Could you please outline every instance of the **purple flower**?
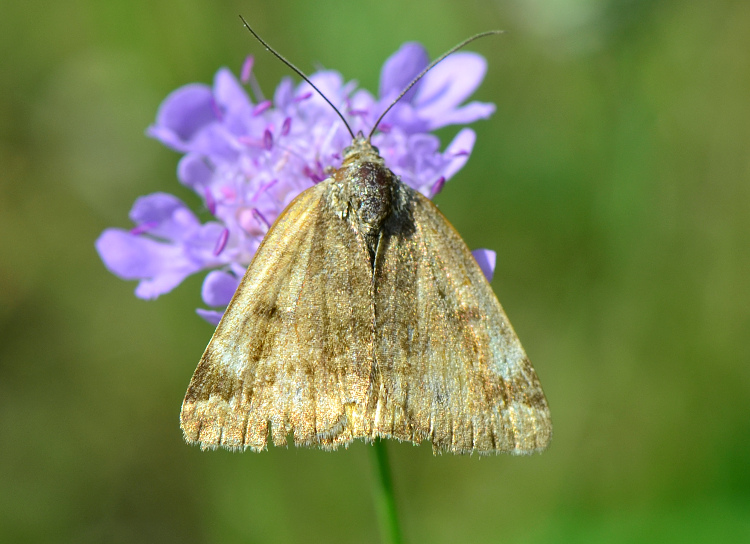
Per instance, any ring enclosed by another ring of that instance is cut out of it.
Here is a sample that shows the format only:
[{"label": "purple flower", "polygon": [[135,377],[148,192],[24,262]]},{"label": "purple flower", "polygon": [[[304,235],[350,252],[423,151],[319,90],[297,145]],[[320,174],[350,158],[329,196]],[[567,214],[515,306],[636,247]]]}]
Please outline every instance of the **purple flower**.
[{"label": "purple flower", "polygon": [[[130,214],[134,229],[105,229],[95,246],[108,269],[121,278],[139,280],[135,295],[148,300],[170,291],[190,275],[208,269],[201,295],[208,307],[225,308],[263,237],[283,209],[297,194],[328,177],[327,168],[340,166],[343,151],[352,138],[328,104],[305,82],[295,85],[287,78],[278,85],[272,100],[252,100],[236,77],[226,68],[218,70],[212,86],[191,83],[172,92],[160,106],[155,123],[146,132],[183,155],[176,172],[181,183],[196,192],[215,221],[203,223],[178,198],[160,192],[137,199]],[[439,139],[428,131],[452,124],[466,124],[492,115],[495,105],[475,102],[462,105],[482,81],[487,67],[478,53],[458,52],[445,59],[422,78],[383,119],[372,139],[389,167],[404,182],[432,199],[469,158],[476,136],[470,128],[462,129],[441,153]],[[353,131],[368,133],[379,116],[412,79],[428,65],[427,53],[421,45],[408,42],[386,61],[382,71],[378,98],[333,71],[314,72],[310,79],[348,119]],[[474,254],[489,279],[494,268],[494,252],[480,249]],[[250,56],[242,67],[242,83],[252,80],[253,60]],[[216,324],[222,311],[198,309],[198,314]]]}]

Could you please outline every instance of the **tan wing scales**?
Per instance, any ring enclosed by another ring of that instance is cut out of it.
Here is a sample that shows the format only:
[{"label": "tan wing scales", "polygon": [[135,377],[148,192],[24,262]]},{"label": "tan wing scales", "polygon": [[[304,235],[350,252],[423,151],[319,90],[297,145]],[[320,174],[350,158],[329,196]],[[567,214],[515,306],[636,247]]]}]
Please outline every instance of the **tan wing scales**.
[{"label": "tan wing scales", "polygon": [[465,243],[432,202],[400,183],[403,204],[387,221],[378,251],[376,270],[375,312],[376,316],[376,382],[373,387],[375,430],[376,435],[414,441],[431,440],[436,451],[525,454],[544,449],[552,436],[549,410],[537,376],[495,295]]},{"label": "tan wing scales", "polygon": [[265,237],[203,355],[189,386],[181,411],[181,425],[187,440],[208,448],[218,447],[264,449],[269,433],[275,445],[286,445],[286,435],[292,434],[297,445],[314,445],[329,448],[348,443],[353,437],[352,425],[367,399],[371,373],[373,322],[371,271],[367,251],[344,220],[333,218],[329,204],[330,180],[309,189],[292,202]]}]

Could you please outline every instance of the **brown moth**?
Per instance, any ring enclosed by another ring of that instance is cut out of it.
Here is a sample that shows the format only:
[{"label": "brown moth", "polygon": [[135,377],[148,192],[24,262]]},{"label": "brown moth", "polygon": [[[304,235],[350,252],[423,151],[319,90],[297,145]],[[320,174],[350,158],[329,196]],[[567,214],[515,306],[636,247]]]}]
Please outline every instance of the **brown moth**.
[{"label": "brown moth", "polygon": [[285,445],[290,434],[295,444],[332,450],[358,439],[392,438],[412,442],[431,441],[435,452],[494,454],[502,452],[526,454],[545,449],[551,437],[550,413],[539,380],[496,296],[464,241],[431,201],[403,183],[388,169],[375,147],[360,132],[345,151],[343,163],[329,178],[305,191],[293,200],[268,231],[207,347],[191,381],[182,406],[181,426],[187,441],[208,448],[265,450],[270,436],[275,445]]}]

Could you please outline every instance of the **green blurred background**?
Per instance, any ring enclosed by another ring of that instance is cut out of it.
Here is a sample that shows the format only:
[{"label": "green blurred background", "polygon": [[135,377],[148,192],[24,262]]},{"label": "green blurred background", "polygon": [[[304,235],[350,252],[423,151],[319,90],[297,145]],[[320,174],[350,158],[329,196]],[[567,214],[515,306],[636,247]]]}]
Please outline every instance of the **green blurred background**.
[{"label": "green blurred background", "polygon": [[[197,200],[175,180],[178,155],[143,135],[163,98],[176,87],[194,81],[209,82],[220,65],[238,71],[246,54],[256,54],[256,72],[267,95],[288,71],[256,44],[238,22],[240,12],[274,45],[307,72],[325,65],[375,91],[382,62],[406,40],[420,40],[434,56],[476,31],[502,27],[508,34],[471,44],[489,60],[489,74],[474,98],[498,104],[492,119],[474,125],[479,137],[472,158],[437,200],[471,247],[491,247],[499,253],[494,287],[537,368],[552,408],[555,436],[547,453],[527,458],[433,457],[430,447],[389,443],[402,526],[408,543],[717,542],[750,541],[750,372],[747,342],[750,335],[750,3],[613,0],[441,0],[354,2],[160,0],[0,1],[0,401],[0,542],[378,543],[367,445],[338,452],[274,448],[261,454],[200,451],[184,444],[177,421],[182,396],[212,329],[195,315],[202,276],[193,277],[170,294],[148,303],[132,296],[135,285],[108,274],[94,250],[93,240],[108,226],[130,227],[126,214],[137,195],[169,191],[197,206]],[[446,144],[456,129],[440,133]]]}]

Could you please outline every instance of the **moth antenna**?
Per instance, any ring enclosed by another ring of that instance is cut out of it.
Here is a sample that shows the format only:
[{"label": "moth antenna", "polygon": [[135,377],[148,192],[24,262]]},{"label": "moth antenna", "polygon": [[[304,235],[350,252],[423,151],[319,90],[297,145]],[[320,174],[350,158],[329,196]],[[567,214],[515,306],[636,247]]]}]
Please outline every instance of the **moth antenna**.
[{"label": "moth antenna", "polygon": [[416,83],[429,71],[440,62],[453,53],[470,43],[480,38],[492,35],[501,34],[505,32],[501,30],[492,30],[473,35],[455,46],[436,59],[414,78],[398,96],[385,110],[376,121],[371,131],[367,137],[369,143],[372,136],[385,116]]},{"label": "moth antenna", "polygon": [[[312,82],[302,71],[275,50],[254,31],[243,17],[239,15],[244,25],[251,34],[269,51],[298,75],[314,89],[333,109],[341,119],[354,141],[355,136],[350,126],[340,111],[332,103]],[[478,34],[475,38],[480,36]]]}]

